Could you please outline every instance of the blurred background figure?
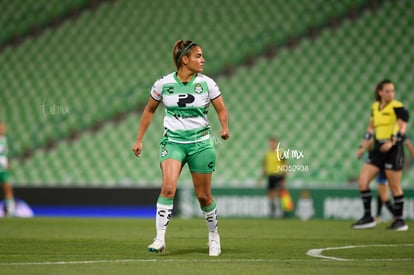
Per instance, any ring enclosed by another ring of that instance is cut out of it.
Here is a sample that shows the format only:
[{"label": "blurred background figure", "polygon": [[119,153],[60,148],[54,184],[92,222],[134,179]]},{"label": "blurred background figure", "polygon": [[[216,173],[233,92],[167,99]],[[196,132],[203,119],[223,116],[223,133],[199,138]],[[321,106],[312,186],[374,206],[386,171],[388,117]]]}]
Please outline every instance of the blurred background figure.
[{"label": "blurred background figure", "polygon": [[[263,159],[262,172],[261,179],[266,178],[267,180],[267,190],[270,210],[269,215],[270,219],[276,217],[277,209],[277,202],[280,198],[282,191],[286,189],[286,168],[285,170],[287,164],[284,158],[283,152],[278,146],[279,143],[276,137],[270,137],[268,140],[269,149],[265,155]],[[283,216],[285,216],[282,205],[280,202],[280,209],[279,209]]]},{"label": "blurred background figure", "polygon": [[392,215],[394,214],[394,208],[389,195],[389,187],[385,173],[382,169],[377,175],[376,178],[378,184],[377,205],[377,210],[375,219],[376,223],[377,223],[381,222],[382,206],[385,204],[387,208]]},{"label": "blurred background figure", "polygon": [[7,154],[8,153],[8,149],[6,133],[6,126],[4,122],[0,121],[0,184],[2,187],[5,199],[5,210],[6,216],[14,216],[15,212],[15,203],[12,186],[8,181],[9,176],[8,171],[10,167]]}]

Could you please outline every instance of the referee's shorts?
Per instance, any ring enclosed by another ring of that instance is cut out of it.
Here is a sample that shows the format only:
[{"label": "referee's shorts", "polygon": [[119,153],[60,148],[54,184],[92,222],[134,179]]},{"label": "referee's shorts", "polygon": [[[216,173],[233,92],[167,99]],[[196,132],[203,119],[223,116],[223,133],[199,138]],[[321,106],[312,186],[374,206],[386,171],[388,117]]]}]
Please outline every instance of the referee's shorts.
[{"label": "referee's shorts", "polygon": [[402,170],[404,162],[404,151],[402,143],[397,143],[391,147],[391,149],[387,152],[381,152],[380,147],[386,142],[375,141],[374,148],[369,154],[369,156],[366,162],[375,166],[382,170],[386,169],[398,171]]},{"label": "referee's shorts", "polygon": [[279,174],[281,175],[269,175],[268,178],[268,184],[267,189],[270,190],[280,189],[285,178],[285,175],[283,174]]}]

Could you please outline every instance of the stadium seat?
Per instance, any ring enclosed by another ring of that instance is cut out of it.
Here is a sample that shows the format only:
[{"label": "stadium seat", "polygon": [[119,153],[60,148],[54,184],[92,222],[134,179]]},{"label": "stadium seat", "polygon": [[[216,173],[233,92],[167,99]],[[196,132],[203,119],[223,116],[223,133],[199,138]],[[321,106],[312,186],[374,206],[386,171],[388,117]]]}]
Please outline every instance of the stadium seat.
[{"label": "stadium seat", "polygon": [[[8,48],[0,54],[0,78],[1,99],[7,98],[6,116],[13,145],[13,155],[20,155],[26,147],[36,150],[33,158],[15,164],[15,181],[20,184],[37,185],[75,184],[85,186],[159,185],[158,144],[162,129],[162,107],[157,113],[145,139],[143,158],[136,159],[130,150],[135,137],[140,116],[132,110],[141,109],[147,100],[152,83],[157,78],[174,69],[170,54],[173,43],[180,38],[201,41],[206,58],[206,74],[220,75],[215,78],[221,89],[231,116],[231,140],[224,142],[218,138],[220,127],[213,109],[210,113],[213,135],[217,140],[218,167],[214,177],[221,186],[247,186],[256,180],[262,155],[269,135],[277,135],[286,148],[304,150],[305,158],[298,160],[292,159],[291,164],[309,165],[310,173],[292,173],[292,179],[303,184],[342,184],[359,173],[361,162],[355,159],[353,154],[367,123],[375,83],[385,77],[394,79],[399,97],[409,106],[414,105],[409,92],[414,83],[412,77],[412,62],[406,55],[412,51],[412,34],[404,30],[410,29],[410,11],[413,7],[411,1],[385,2],[376,11],[364,11],[358,19],[344,20],[335,29],[323,28],[318,37],[302,38],[296,47],[279,49],[275,58],[262,58],[268,46],[283,45],[291,38],[301,36],[314,27],[326,27],[332,17],[343,17],[351,10],[366,5],[365,0],[350,0],[339,2],[265,0],[262,5],[256,5],[247,0],[243,0],[236,6],[230,1],[188,2],[189,8],[199,8],[200,16],[190,18],[177,16],[181,11],[173,2],[163,2],[163,9],[159,9],[160,1],[140,1],[126,0],[101,4],[97,10],[82,13],[77,20],[66,22],[57,29],[46,30],[37,39],[29,39],[17,48]],[[42,112],[44,99],[49,106],[68,108],[69,113],[55,115]],[[58,142],[53,150],[46,153],[39,149],[52,139]],[[236,71],[230,76],[220,76],[227,65],[235,65]],[[116,124],[109,121],[120,112],[127,114],[124,120]],[[103,121],[103,127],[96,133],[84,132],[98,123]],[[74,130],[82,134],[70,144],[65,141]],[[240,66],[250,56],[256,56],[254,66]],[[413,182],[413,172],[404,175],[404,185]],[[192,179],[187,171],[179,180],[188,183]],[[59,8],[49,10],[53,14],[64,12]],[[37,171],[50,170],[46,174]],[[188,26],[184,32],[181,26]]]}]

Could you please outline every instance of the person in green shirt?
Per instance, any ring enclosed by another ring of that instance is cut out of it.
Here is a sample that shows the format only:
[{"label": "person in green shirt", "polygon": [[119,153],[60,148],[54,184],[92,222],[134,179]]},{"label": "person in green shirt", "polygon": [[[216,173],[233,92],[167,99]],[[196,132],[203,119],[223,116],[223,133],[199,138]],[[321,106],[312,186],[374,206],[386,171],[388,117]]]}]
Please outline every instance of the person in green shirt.
[{"label": "person in green shirt", "polygon": [[12,186],[9,181],[9,172],[10,167],[8,157],[8,149],[6,133],[6,126],[4,122],[0,121],[0,185],[3,189],[5,200],[5,212],[6,216],[14,216],[16,207],[14,197],[13,190]]},{"label": "person in green shirt", "polygon": [[161,104],[165,106],[164,125],[164,132],[161,139],[159,152],[162,175],[161,191],[157,201],[156,224],[156,236],[153,243],[148,246],[148,251],[157,253],[165,250],[165,234],[172,215],[173,204],[179,176],[183,167],[187,163],[192,176],[195,192],[206,221],[209,232],[209,256],[219,256],[221,252],[220,240],[218,232],[217,211],[216,203],[211,193],[212,174],[215,169],[216,155],[207,115],[210,103],[212,104],[218,116],[221,126],[220,137],[225,140],[229,138],[228,115],[220,89],[213,79],[202,74],[205,62],[201,45],[189,40],[178,40],[173,47],[173,59],[177,70],[162,77],[155,82],[150,92],[149,100],[143,112],[137,137],[132,149],[136,156],[140,157],[143,147],[143,141],[144,135],[151,122],[157,107]]}]

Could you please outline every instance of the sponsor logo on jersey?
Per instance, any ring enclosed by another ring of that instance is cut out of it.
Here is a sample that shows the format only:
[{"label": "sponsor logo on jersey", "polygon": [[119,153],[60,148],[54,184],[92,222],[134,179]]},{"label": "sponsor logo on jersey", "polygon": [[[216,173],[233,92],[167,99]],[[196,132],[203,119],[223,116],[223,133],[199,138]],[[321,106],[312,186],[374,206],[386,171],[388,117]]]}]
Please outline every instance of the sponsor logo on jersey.
[{"label": "sponsor logo on jersey", "polygon": [[186,107],[186,105],[194,102],[195,101],[195,97],[193,95],[189,94],[179,94],[178,97],[179,101],[178,99],[177,105],[180,107]]}]

